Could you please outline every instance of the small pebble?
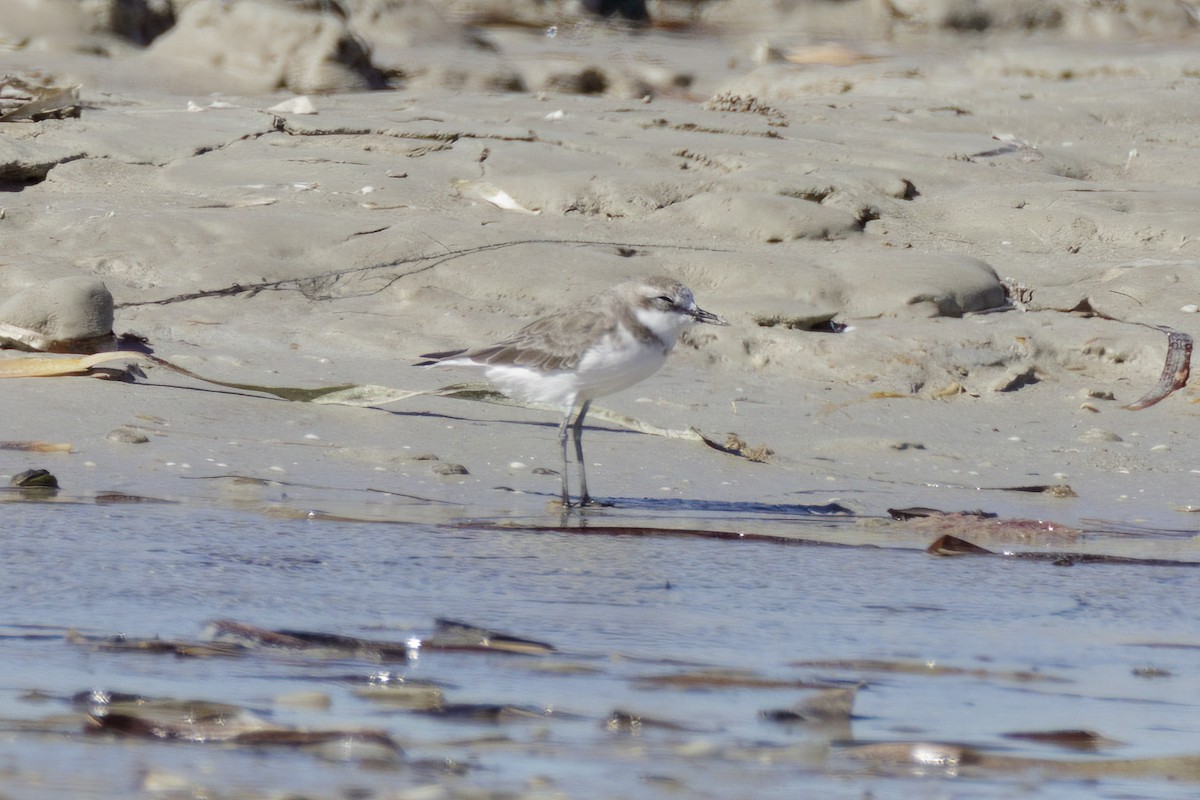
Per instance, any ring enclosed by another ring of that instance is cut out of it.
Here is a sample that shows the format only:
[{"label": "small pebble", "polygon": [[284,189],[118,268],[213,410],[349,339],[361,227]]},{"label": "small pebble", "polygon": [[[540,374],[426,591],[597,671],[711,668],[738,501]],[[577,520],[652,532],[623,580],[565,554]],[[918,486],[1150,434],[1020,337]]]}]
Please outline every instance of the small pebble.
[{"label": "small pebble", "polygon": [[466,467],[460,464],[439,461],[432,465],[432,470],[435,474],[447,476],[450,475],[467,475],[469,472]]},{"label": "small pebble", "polygon": [[115,429],[107,434],[106,439],[111,442],[118,443],[136,444],[147,443],[149,440],[148,436],[138,430],[126,427]]},{"label": "small pebble", "polygon": [[1116,433],[1099,428],[1091,428],[1079,437],[1079,441],[1092,442],[1121,442],[1124,440]]},{"label": "small pebble", "polygon": [[47,470],[43,469],[30,469],[14,475],[10,480],[10,486],[25,488],[33,488],[54,489],[59,487],[56,477]]}]

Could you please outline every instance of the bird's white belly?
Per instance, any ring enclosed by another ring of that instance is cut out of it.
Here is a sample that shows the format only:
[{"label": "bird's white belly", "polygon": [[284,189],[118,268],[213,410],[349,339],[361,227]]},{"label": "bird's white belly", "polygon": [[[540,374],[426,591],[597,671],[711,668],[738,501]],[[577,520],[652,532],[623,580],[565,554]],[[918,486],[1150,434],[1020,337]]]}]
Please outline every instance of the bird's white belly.
[{"label": "bird's white belly", "polygon": [[576,402],[615,393],[636,384],[656,372],[666,360],[667,354],[659,344],[649,346],[627,339],[609,336],[586,353],[574,370],[559,370],[543,372],[525,367],[506,365],[490,365],[485,372],[485,377],[505,394],[525,401],[554,405],[569,409]]},{"label": "bird's white belly", "polygon": [[589,399],[617,392],[634,385],[655,373],[665,362],[667,353],[659,343],[646,344],[623,337],[608,337],[581,359],[578,368],[580,384],[579,399]]}]

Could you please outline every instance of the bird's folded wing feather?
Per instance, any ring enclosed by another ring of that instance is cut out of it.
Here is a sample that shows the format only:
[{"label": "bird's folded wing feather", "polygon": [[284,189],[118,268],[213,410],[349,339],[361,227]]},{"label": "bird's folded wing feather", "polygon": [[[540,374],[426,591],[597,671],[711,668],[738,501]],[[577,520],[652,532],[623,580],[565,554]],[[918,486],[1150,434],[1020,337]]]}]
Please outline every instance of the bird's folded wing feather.
[{"label": "bird's folded wing feather", "polygon": [[614,323],[611,317],[599,311],[586,310],[559,313],[537,320],[501,342],[470,351],[463,355],[481,364],[521,366],[544,371],[573,369],[578,363],[582,354],[592,345],[601,340]]}]

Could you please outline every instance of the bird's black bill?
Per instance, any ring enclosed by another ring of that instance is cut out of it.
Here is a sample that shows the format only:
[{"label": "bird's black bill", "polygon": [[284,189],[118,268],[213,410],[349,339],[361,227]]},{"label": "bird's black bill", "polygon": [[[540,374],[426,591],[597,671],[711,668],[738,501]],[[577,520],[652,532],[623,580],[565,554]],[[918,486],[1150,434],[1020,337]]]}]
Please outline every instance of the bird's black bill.
[{"label": "bird's black bill", "polygon": [[724,326],[728,326],[730,324],[719,316],[710,312],[706,311],[702,309],[696,308],[691,314],[695,321],[702,323]]}]

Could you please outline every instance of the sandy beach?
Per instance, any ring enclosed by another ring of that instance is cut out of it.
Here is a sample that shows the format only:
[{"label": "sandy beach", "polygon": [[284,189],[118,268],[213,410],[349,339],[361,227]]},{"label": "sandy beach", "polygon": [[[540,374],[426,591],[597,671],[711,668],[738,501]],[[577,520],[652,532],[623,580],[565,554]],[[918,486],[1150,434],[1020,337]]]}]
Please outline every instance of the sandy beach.
[{"label": "sandy beach", "polygon": [[[7,298],[65,276],[101,280],[113,296],[115,333],[138,335],[154,355],[215,381],[279,387],[370,386],[426,391],[479,376],[409,367],[418,353],[486,343],[630,277],[668,273],[733,325],[692,331],[659,375],[598,405],[665,430],[695,429],[718,442],[735,433],[761,460],[749,460],[690,441],[636,434],[596,419],[588,442],[598,497],[842,504],[873,515],[892,505],[995,509],[1072,522],[1089,517],[1189,529],[1200,477],[1186,439],[1198,413],[1190,386],[1139,412],[1123,408],[1151,390],[1165,366],[1169,330],[1195,335],[1199,297],[1192,109],[1200,68],[1191,19],[1183,5],[1144,3],[1090,9],[1062,3],[1045,19],[1028,9],[957,3],[801,3],[769,11],[751,2],[659,3],[650,26],[600,19],[567,6],[365,3],[340,16],[294,4],[241,3],[237,12],[200,0],[176,8],[171,28],[89,16],[68,3],[22,4],[46,13],[5,18],[3,70],[33,86],[79,87],[77,116],[3,122],[3,285]],[[71,454],[8,453],[4,473],[44,466],[80,497],[106,490],[204,500],[214,482],[182,479],[229,474],[333,486],[367,486],[455,503],[473,513],[537,512],[556,486],[555,414],[423,395],[371,408],[291,402],[192,380],[151,364],[133,383],[69,377],[6,380],[2,399],[8,439],[70,443]],[[1077,498],[976,492],[986,488],[1068,484]],[[141,430],[148,442],[113,441],[122,428]]]},{"label": "sandy beach", "polygon": [[[1175,798],[1200,779],[1195,670],[1200,467],[1189,443],[1200,409],[1189,371],[1200,301],[1196,102],[1200,76],[1196,5],[1183,2],[1002,2],[998,0],[652,0],[648,2],[328,0],[0,0],[0,454],[6,565],[0,615],[0,755],[5,797],[440,798],[744,797]],[[488,344],[549,313],[580,308],[613,284],[657,274],[678,279],[729,326],[692,326],[657,375],[594,404],[586,432],[588,488],[602,507],[561,508],[557,411],[501,402],[472,370],[415,368],[421,354]]]}]

